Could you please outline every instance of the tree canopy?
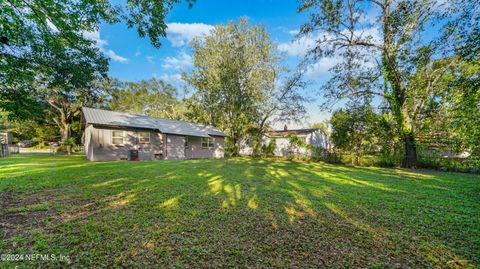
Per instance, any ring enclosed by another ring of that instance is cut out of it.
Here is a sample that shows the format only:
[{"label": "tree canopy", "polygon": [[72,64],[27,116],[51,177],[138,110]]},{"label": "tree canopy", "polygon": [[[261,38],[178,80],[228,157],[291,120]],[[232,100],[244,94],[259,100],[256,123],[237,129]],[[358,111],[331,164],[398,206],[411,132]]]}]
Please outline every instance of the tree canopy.
[{"label": "tree canopy", "polygon": [[184,114],[186,113],[186,109],[183,103],[179,98],[177,89],[161,80],[153,78],[149,80],[137,82],[122,82],[116,81],[114,82],[115,86],[108,90],[109,100],[108,105],[111,110],[116,111],[120,111],[128,113],[149,115],[150,116],[171,119],[184,119]]},{"label": "tree canopy", "polygon": [[[108,69],[108,62],[101,49],[90,36],[98,33],[101,22],[112,23],[123,21],[131,28],[136,28],[140,37],[148,36],[155,47],[160,47],[160,37],[164,37],[166,33],[165,18],[171,7],[180,0],[163,0],[159,1],[137,0],[114,4],[107,0],[54,1],[50,0],[6,0],[0,2],[0,108],[12,113],[15,118],[31,118],[38,112],[35,108],[39,98],[37,88],[60,88],[67,92],[76,88],[85,88],[99,76],[105,76]],[[191,5],[194,1],[187,0]]]},{"label": "tree canopy", "polygon": [[270,39],[269,35],[264,26],[258,25],[249,25],[247,20],[242,18],[237,23],[232,21],[225,25],[219,25],[214,28],[209,35],[194,39],[191,45],[193,49],[194,69],[189,73],[184,74],[184,78],[194,90],[190,104],[193,113],[192,117],[201,122],[217,126],[225,130],[230,137],[233,153],[237,153],[239,140],[253,129],[259,134],[266,128],[270,120],[275,117],[294,119],[304,112],[303,104],[304,99],[297,91],[305,85],[301,79],[302,71],[296,72],[290,77],[286,77],[284,84],[279,85],[279,80],[283,76],[280,56],[277,51],[276,46]]},{"label": "tree canopy", "polygon": [[[409,1],[373,0],[369,1],[353,0],[304,0],[300,6],[299,11],[311,12],[310,21],[301,28],[300,36],[311,35],[316,36],[316,43],[309,53],[309,59],[313,61],[327,57],[338,57],[342,60],[331,69],[332,77],[321,89],[326,100],[325,105],[330,106],[342,99],[379,98],[383,101],[381,105],[394,118],[394,127],[398,136],[403,140],[403,166],[416,167],[417,157],[415,142],[416,119],[424,111],[430,96],[447,70],[458,62],[454,56],[461,52],[476,52],[473,43],[461,43],[471,39],[470,34],[479,34],[474,29],[478,29],[478,7],[474,1]],[[441,33],[432,38],[426,38],[426,26],[439,28]],[[439,57],[451,57],[448,65],[435,65],[435,60]],[[422,81],[416,78],[422,75]]]}]

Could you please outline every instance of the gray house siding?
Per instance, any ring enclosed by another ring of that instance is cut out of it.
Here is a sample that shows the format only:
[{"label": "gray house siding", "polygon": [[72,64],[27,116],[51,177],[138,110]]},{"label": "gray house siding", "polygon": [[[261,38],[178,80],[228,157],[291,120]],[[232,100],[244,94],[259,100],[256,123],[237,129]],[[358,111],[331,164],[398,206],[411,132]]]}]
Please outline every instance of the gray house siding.
[{"label": "gray house siding", "polygon": [[[85,146],[87,159],[94,161],[103,161],[127,159],[129,150],[135,149],[139,151],[139,160],[150,160],[155,159],[155,155],[163,153],[162,142],[162,134],[159,133],[152,130],[129,128],[124,128],[102,127],[90,125],[85,129]],[[113,131],[119,131],[123,132],[124,138],[123,143],[118,145],[112,143],[112,135]],[[150,136],[150,143],[139,143],[138,138],[138,132],[148,132]]]},{"label": "gray house siding", "polygon": [[185,159],[185,136],[167,134],[166,137],[166,155],[165,159],[172,160]]},{"label": "gray house siding", "polygon": [[90,125],[85,128],[84,134],[85,142],[84,140],[85,153],[88,160],[92,160],[93,158],[93,146],[92,131],[93,127],[94,126]]},{"label": "gray house siding", "polygon": [[[161,159],[174,160],[204,158],[219,158],[224,156],[223,144],[224,142],[224,137],[215,137],[214,148],[210,149],[202,149],[201,141],[201,137],[188,137],[189,145],[185,148],[185,142],[186,136],[170,134],[163,134],[157,131],[134,128],[123,128],[100,126],[95,126],[90,124],[85,129],[85,138],[84,143],[87,159],[93,161],[106,161],[127,159],[129,150],[139,150],[139,160],[148,160]],[[124,135],[123,144],[117,145],[112,143],[112,137],[113,131],[122,131]],[[139,132],[148,132],[150,135],[150,143],[139,143]]]},{"label": "gray house siding", "polygon": [[[87,159],[94,161],[102,161],[127,159],[129,154],[130,150],[138,150],[139,160],[166,159],[179,159],[202,158],[223,157],[223,142],[226,134],[212,126],[208,126],[184,121],[156,118],[143,115],[136,115],[105,110],[82,107],[82,113],[84,120],[81,124],[85,127],[84,142]],[[202,148],[202,137],[215,140],[214,146],[210,143],[211,148]],[[190,137],[190,142],[187,148],[185,143]]]},{"label": "gray house siding", "polygon": [[185,154],[189,159],[210,158],[220,158],[224,157],[224,137],[214,137],[215,141],[214,142],[214,148],[202,148],[202,137],[194,137],[188,136],[188,144],[185,148]]}]

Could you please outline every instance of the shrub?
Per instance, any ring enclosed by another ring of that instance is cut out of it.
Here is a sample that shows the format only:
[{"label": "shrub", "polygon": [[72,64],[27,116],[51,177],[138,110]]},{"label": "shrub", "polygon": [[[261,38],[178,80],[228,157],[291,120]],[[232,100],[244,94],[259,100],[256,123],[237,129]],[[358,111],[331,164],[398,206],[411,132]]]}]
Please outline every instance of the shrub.
[{"label": "shrub", "polygon": [[439,156],[440,155],[434,156],[430,155],[428,156],[423,154],[419,154],[419,158],[418,162],[420,168],[435,169],[443,171],[459,172],[480,173],[480,156],[471,156],[465,159],[457,158],[450,158]]},{"label": "shrub", "polygon": [[267,145],[262,145],[265,147],[263,148],[262,146],[262,149],[265,155],[268,156],[274,156],[274,154],[276,147],[276,141],[275,139],[271,139]]},{"label": "shrub", "polygon": [[392,155],[384,153],[380,154],[377,159],[376,166],[385,167],[393,167],[398,166],[401,162],[401,154],[397,152],[396,154]]},{"label": "shrub", "polygon": [[62,144],[66,146],[71,146],[75,145],[75,139],[73,137],[69,137],[71,138],[66,139]]}]

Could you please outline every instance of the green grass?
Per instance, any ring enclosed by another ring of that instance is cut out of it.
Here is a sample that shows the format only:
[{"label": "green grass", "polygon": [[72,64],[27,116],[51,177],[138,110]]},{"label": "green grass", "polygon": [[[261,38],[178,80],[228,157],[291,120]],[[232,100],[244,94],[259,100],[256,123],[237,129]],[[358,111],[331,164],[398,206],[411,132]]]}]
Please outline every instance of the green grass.
[{"label": "green grass", "polygon": [[[454,173],[373,168],[356,168],[318,163],[244,159],[214,160],[115,162],[94,163],[86,161],[83,156],[17,155],[0,161],[0,254],[20,254],[37,253],[69,256],[70,266],[81,267],[282,267],[426,268],[475,268],[480,265],[480,176]],[[36,261],[0,262],[0,268],[17,265],[28,267],[65,267],[65,261]]]}]

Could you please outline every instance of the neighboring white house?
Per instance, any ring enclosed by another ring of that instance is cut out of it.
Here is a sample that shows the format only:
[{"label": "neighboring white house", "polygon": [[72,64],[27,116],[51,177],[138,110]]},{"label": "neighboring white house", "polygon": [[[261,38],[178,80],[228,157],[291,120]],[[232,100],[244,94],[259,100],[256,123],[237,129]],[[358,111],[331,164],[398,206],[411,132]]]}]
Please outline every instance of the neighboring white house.
[{"label": "neighboring white house", "polygon": [[[293,135],[297,136],[300,141],[312,147],[323,149],[325,153],[329,147],[329,142],[327,137],[323,130],[316,128],[288,130],[285,125],[284,130],[275,130],[267,132],[262,138],[262,144],[267,145],[272,141],[275,141],[275,145],[274,156],[283,156],[300,155],[310,157],[314,157],[315,152],[305,147],[301,147],[291,143],[289,137]],[[253,153],[252,142],[246,139],[241,141],[240,146],[240,155],[252,155]]]}]

